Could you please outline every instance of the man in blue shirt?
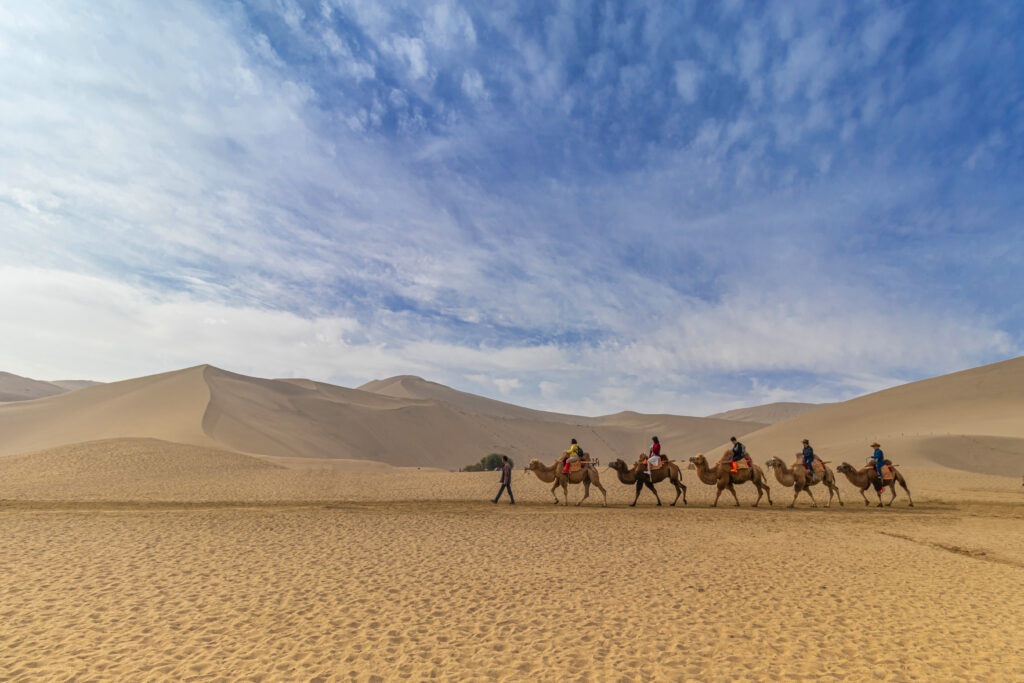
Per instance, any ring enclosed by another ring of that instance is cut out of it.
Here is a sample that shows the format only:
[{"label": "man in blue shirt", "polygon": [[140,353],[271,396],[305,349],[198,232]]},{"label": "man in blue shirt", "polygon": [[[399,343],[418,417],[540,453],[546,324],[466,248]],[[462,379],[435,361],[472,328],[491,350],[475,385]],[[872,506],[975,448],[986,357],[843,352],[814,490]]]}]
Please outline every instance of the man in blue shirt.
[{"label": "man in blue shirt", "polygon": [[803,463],[808,473],[809,477],[813,479],[813,462],[815,457],[813,449],[810,445],[808,439],[802,440],[803,446],[802,454],[803,458]]},{"label": "man in blue shirt", "polygon": [[873,442],[870,447],[875,449],[872,458],[878,477],[878,483],[877,485],[879,491],[882,487],[882,467],[884,463],[884,454],[880,447],[880,443]]}]

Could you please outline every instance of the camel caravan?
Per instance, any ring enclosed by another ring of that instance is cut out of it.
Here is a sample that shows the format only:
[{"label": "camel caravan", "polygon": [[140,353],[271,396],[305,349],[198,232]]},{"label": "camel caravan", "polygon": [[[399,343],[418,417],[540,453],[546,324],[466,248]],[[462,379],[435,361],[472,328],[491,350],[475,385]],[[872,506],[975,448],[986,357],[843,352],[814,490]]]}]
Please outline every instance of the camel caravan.
[{"label": "camel caravan", "polygon": [[[727,490],[732,496],[736,506],[740,505],[735,489],[736,485],[751,483],[758,493],[752,506],[757,508],[763,497],[773,506],[770,487],[764,470],[755,464],[743,444],[732,436],[732,447],[724,452],[720,459],[712,464],[702,453],[689,458],[689,467],[705,485],[717,487],[712,507],[717,507],[720,496]],[[525,469],[543,482],[552,484],[551,491],[555,504],[568,505],[568,486],[583,484],[584,495],[575,505],[580,506],[589,496],[591,484],[603,495],[603,505],[607,507],[607,492],[600,482],[599,461],[583,450],[575,438],[569,447],[551,466],[533,458]],[[629,507],[635,506],[645,488],[653,494],[657,506],[662,506],[662,501],[655,485],[668,479],[677,493],[670,505],[675,506],[681,497],[685,506],[687,487],[682,481],[682,471],[678,464],[662,453],[659,439],[655,436],[649,449],[641,454],[632,465],[618,458],[607,466],[616,473],[620,483],[635,488],[635,496]],[[828,500],[823,507],[830,507],[834,497],[843,506],[835,472],[813,450],[808,439],[803,439],[803,449],[790,466],[778,457],[771,457],[765,464],[781,486],[793,489],[793,499],[789,506],[794,508],[801,493],[806,493],[813,507],[819,506],[812,490],[819,485],[828,492]],[[911,508],[913,502],[904,477],[884,454],[876,441],[870,445],[875,450],[865,466],[859,469],[845,462],[836,468],[861,494],[867,506],[871,504],[864,491],[873,487],[878,497],[877,507],[891,506],[896,497],[897,483],[905,491]],[[882,494],[888,487],[892,497],[883,504]],[[556,493],[559,488],[563,491],[561,501]]]}]

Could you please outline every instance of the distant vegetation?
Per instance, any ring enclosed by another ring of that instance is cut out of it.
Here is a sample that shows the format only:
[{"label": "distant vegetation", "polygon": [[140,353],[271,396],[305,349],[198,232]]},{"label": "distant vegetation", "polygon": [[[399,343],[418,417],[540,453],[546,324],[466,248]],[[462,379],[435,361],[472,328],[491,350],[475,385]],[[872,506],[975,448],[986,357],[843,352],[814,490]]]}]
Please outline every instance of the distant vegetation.
[{"label": "distant vegetation", "polygon": [[[471,472],[482,471],[490,471],[501,467],[503,454],[497,453],[492,453],[485,456],[477,463],[471,464],[463,468],[463,471]],[[514,462],[509,458],[510,463],[514,466]]]}]

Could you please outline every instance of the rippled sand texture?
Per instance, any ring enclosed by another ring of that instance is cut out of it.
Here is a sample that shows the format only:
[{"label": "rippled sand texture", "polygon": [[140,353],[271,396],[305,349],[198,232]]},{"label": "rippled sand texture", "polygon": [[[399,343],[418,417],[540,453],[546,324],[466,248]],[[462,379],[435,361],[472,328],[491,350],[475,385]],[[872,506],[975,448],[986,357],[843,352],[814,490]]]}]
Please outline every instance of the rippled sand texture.
[{"label": "rippled sand texture", "polygon": [[634,680],[784,680],[815,678],[866,680],[1024,680],[1024,512],[1020,506],[986,503],[882,510],[848,507],[843,510],[583,508],[462,502],[247,507],[6,503],[0,510],[0,679],[68,679],[325,680],[426,678]]}]

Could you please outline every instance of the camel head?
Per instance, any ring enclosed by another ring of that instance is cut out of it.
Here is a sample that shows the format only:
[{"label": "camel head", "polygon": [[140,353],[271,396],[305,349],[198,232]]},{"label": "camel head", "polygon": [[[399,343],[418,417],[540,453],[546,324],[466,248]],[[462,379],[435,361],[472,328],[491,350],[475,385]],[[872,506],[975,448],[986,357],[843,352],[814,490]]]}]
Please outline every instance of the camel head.
[{"label": "camel head", "polygon": [[689,462],[696,466],[707,466],[707,461],[703,454],[699,453],[698,454],[689,458]]},{"label": "camel head", "polygon": [[784,463],[776,456],[774,456],[767,461],[766,462],[766,466],[770,468],[784,467]]},{"label": "camel head", "polygon": [[539,460],[535,459],[530,459],[528,466],[524,468],[524,471],[534,471],[541,467],[542,465]]},{"label": "camel head", "polygon": [[840,473],[854,472],[855,468],[848,463],[844,462],[836,468],[836,471]]},{"label": "camel head", "polygon": [[630,469],[628,465],[621,459],[617,459],[609,464],[609,468],[621,472],[625,473]]}]

